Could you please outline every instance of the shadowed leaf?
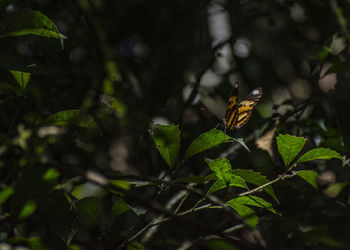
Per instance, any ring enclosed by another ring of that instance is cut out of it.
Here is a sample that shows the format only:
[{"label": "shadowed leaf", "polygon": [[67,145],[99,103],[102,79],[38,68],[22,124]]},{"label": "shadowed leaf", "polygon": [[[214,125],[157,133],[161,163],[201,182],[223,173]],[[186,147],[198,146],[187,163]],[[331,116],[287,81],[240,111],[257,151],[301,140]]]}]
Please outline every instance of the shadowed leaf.
[{"label": "shadowed leaf", "polygon": [[156,146],[161,155],[169,167],[173,167],[176,162],[180,146],[180,131],[178,126],[176,125],[154,125],[152,128],[153,135],[153,139]]},{"label": "shadowed leaf", "polygon": [[76,124],[81,127],[93,128],[97,128],[97,125],[94,119],[89,115],[88,115],[84,117],[79,117],[81,112],[79,111],[81,110],[65,110],[53,114],[49,116],[46,118],[39,120],[39,124],[51,125],[62,126],[66,126],[70,124]]}]

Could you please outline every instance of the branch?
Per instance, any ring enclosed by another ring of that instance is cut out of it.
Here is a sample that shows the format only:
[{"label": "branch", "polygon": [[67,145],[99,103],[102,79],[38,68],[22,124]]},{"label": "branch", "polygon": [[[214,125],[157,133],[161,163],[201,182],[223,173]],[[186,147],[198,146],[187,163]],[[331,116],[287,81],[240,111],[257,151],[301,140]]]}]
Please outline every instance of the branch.
[{"label": "branch", "polygon": [[254,193],[259,192],[264,188],[277,182],[283,180],[290,178],[294,176],[292,173],[292,175],[288,174],[296,165],[297,164],[293,164],[290,168],[285,171],[282,175],[280,175],[276,178],[275,179],[260,186],[251,190],[238,194],[239,197],[249,195]]},{"label": "branch", "polygon": [[[134,235],[120,245],[117,249],[120,249],[127,245],[133,241],[148,229],[152,227],[156,226],[168,221],[173,217],[171,216],[170,216],[158,221],[153,221],[148,224],[140,230]],[[181,216],[189,214],[199,210],[201,210],[209,207],[213,204],[207,204],[200,207],[194,207],[183,212],[175,215],[173,216]]]}]

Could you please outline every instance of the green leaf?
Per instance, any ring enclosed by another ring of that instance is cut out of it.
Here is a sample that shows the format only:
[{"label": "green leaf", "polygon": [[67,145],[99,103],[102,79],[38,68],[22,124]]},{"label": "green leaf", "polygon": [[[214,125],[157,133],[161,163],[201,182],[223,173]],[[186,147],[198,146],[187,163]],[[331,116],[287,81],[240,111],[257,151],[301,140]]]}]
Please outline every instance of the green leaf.
[{"label": "green leaf", "polygon": [[318,175],[317,172],[316,172],[312,170],[301,170],[294,173],[303,179],[307,182],[313,187],[317,190],[318,190],[317,183],[317,179]]},{"label": "green leaf", "polygon": [[204,177],[205,181],[208,181],[217,180],[217,178],[215,174],[216,173],[212,173]]},{"label": "green leaf", "polygon": [[244,219],[251,228],[255,229],[258,223],[258,218],[253,210],[247,206],[237,203],[231,203],[233,204],[229,204],[237,213],[242,219]]},{"label": "green leaf", "polygon": [[51,181],[57,179],[59,177],[60,173],[54,168],[49,168],[45,173],[43,176],[43,180],[47,181]]},{"label": "green leaf", "polygon": [[169,167],[173,167],[176,162],[176,158],[177,159],[180,146],[180,131],[178,125],[177,125],[171,124],[173,125],[155,125],[152,127],[153,137],[154,142],[158,150],[165,161]]},{"label": "green leaf", "polygon": [[39,237],[29,237],[31,238],[27,238],[28,246],[29,244],[30,249],[41,250],[48,250],[49,248],[43,243]]},{"label": "green leaf", "polygon": [[46,196],[39,201],[41,213],[43,217],[42,219],[46,222],[49,227],[50,231],[64,241],[67,247],[68,246],[77,232],[78,232],[77,224],[77,215],[71,205],[67,200],[62,191],[56,191],[51,193]]},{"label": "green leaf", "polygon": [[323,191],[326,196],[333,198],[337,197],[342,190],[344,188],[350,184],[347,182],[338,182],[330,185],[327,189]]},{"label": "green leaf", "polygon": [[233,140],[237,142],[243,147],[250,153],[251,152],[248,147],[245,143],[243,139],[244,138],[233,138]]},{"label": "green leaf", "polygon": [[191,157],[192,156],[204,151],[218,146],[219,145],[223,143],[231,142],[234,140],[221,131],[216,129],[212,129],[212,130],[206,132],[202,134],[193,141],[188,148],[185,154],[185,160]]},{"label": "green leaf", "polygon": [[[233,171],[233,174],[239,176],[245,180],[247,182],[255,185],[260,186],[270,181],[265,177],[258,172],[255,172],[251,170],[235,169]],[[271,197],[275,199],[276,202],[278,202],[278,200],[274,192],[272,185],[271,185],[264,187],[264,191],[268,193]]]},{"label": "green leaf", "polygon": [[230,186],[234,186],[238,187],[247,188],[245,181],[240,177],[233,174],[230,163],[226,158],[218,158],[214,160],[206,159],[205,160],[207,164],[208,164],[210,168],[215,174],[218,180],[212,186],[207,193],[211,193],[222,188],[229,185]]},{"label": "green leaf", "polygon": [[11,197],[14,192],[14,190],[12,186],[8,186],[10,187],[7,187],[4,189],[0,191],[0,206],[9,198]]},{"label": "green leaf", "polygon": [[130,210],[131,209],[130,206],[121,199],[119,200],[113,204],[111,211],[110,217],[112,220],[117,216],[122,214]]},{"label": "green leaf", "polygon": [[240,204],[254,206],[264,208],[271,212],[276,214],[276,212],[274,208],[273,209],[272,204],[259,197],[251,195],[246,196],[238,197],[227,202],[227,204],[231,206],[231,204],[237,203]]},{"label": "green leaf", "polygon": [[100,226],[101,224],[102,211],[102,207],[100,202],[98,198],[94,197],[89,197],[76,201],[75,206],[78,212],[80,218],[83,222],[83,223],[89,227],[91,227]]},{"label": "green leaf", "polygon": [[316,148],[318,149],[313,149],[307,152],[303,155],[297,160],[297,163],[309,161],[319,159],[327,159],[336,158],[342,160],[344,160],[343,159],[340,154],[335,151],[332,150],[327,148]]},{"label": "green leaf", "polygon": [[137,242],[133,241],[135,242],[132,242],[129,246],[128,244],[127,250],[146,250],[146,249],[141,243]]},{"label": "green leaf", "polygon": [[232,174],[232,170],[230,162],[225,158],[218,158],[214,160],[211,160],[206,158],[205,160],[209,167],[215,174],[218,179],[223,181],[226,183],[228,183],[230,178]]},{"label": "green leaf", "polygon": [[23,90],[27,87],[26,86],[30,79],[31,74],[26,72],[18,71],[14,71],[10,70],[11,75],[12,74],[16,81]]},{"label": "green leaf", "polygon": [[279,153],[280,153],[285,164],[285,166],[289,166],[289,165],[301,150],[303,147],[306,141],[304,137],[298,137],[287,134],[285,135],[280,134],[277,138],[277,144]]},{"label": "green leaf", "polygon": [[130,190],[130,186],[131,186],[130,182],[126,180],[110,180],[110,183],[115,186],[116,186],[125,190]]},{"label": "green leaf", "polygon": [[207,192],[207,194],[209,194],[213,193],[218,190],[225,188],[227,186],[225,182],[221,180],[216,180],[212,185]]},{"label": "green leaf", "polygon": [[23,10],[21,11],[13,12],[7,15],[2,22],[0,28],[0,38],[13,36],[34,35],[52,38],[61,39],[61,44],[65,36],[60,34],[54,22],[40,12],[31,10]]},{"label": "green leaf", "polygon": [[228,186],[234,186],[247,189],[246,183],[245,182],[241,177],[232,175],[228,181],[229,182],[225,182],[222,180],[216,180],[209,189],[207,193],[208,194],[210,194],[216,191],[224,188]]},{"label": "green leaf", "polygon": [[39,120],[39,124],[52,125],[62,126],[66,126],[70,124],[76,124],[81,127],[93,128],[97,128],[97,125],[94,119],[89,115],[88,115],[84,117],[80,117],[81,111],[76,109],[77,110],[67,110],[58,112],[51,115],[46,118]]},{"label": "green leaf", "polygon": [[35,212],[37,207],[37,203],[33,200],[28,200],[24,205],[21,210],[18,216],[19,221],[20,220],[23,220],[29,217]]}]

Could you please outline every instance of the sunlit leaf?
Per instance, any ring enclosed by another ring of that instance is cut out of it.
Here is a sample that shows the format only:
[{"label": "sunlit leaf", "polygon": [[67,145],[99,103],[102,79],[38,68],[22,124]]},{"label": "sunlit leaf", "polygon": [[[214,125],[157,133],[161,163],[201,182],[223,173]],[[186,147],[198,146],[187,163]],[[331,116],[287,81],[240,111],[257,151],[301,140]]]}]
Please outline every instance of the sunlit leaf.
[{"label": "sunlit leaf", "polygon": [[209,167],[215,174],[218,179],[223,181],[226,183],[230,182],[229,181],[229,179],[232,174],[232,170],[230,162],[225,158],[218,158],[213,160],[207,159],[205,159],[205,160]]},{"label": "sunlit leaf", "polygon": [[137,242],[133,241],[135,242],[132,242],[129,246],[128,244],[127,250],[146,250],[146,249],[141,243]]},{"label": "sunlit leaf", "polygon": [[64,35],[60,34],[56,26],[53,21],[39,11],[27,10],[22,10],[20,11],[12,12],[5,17],[1,24],[0,29],[0,38],[13,36],[34,35],[52,38],[61,39],[61,43],[66,38]]},{"label": "sunlit leaf", "polygon": [[192,156],[204,151],[218,146],[223,143],[231,142],[234,140],[221,131],[216,129],[212,129],[212,130],[206,132],[202,134],[193,141],[188,148],[185,154],[185,159],[187,159],[191,157]]},{"label": "sunlit leaf", "polygon": [[55,168],[49,168],[45,173],[43,176],[43,180],[48,181],[54,180],[58,178],[60,174],[59,173]]},{"label": "sunlit leaf", "polygon": [[317,172],[316,172],[312,170],[301,170],[294,173],[303,179],[307,182],[313,187],[317,190],[318,189],[317,184],[317,179],[318,175]]},{"label": "sunlit leaf", "polygon": [[94,183],[90,182],[88,182],[78,185],[76,185],[72,191],[71,194],[74,198],[79,199],[88,198],[93,196],[98,197],[102,197],[106,192],[107,191],[100,186]]},{"label": "sunlit leaf", "polygon": [[233,199],[226,203],[229,204],[231,207],[231,204],[235,204],[236,203],[246,205],[254,206],[264,208],[273,213],[276,213],[275,209],[272,206],[272,204],[259,197],[251,195],[247,195],[249,196],[244,196],[238,197]]},{"label": "sunlit leaf", "polygon": [[49,116],[46,118],[39,120],[39,124],[51,125],[62,126],[66,126],[71,124],[75,124],[81,127],[93,128],[97,128],[97,125],[94,119],[89,115],[83,117],[79,117],[81,113],[80,110],[65,110],[53,114]]},{"label": "sunlit leaf", "polygon": [[327,148],[316,148],[318,149],[313,149],[307,152],[303,155],[297,160],[297,163],[309,161],[319,159],[327,159],[336,158],[342,160],[344,160],[343,159],[338,152],[337,154],[337,152]]},{"label": "sunlit leaf", "polygon": [[285,164],[285,166],[289,166],[289,165],[301,150],[306,142],[305,138],[301,137],[291,136],[293,135],[286,134],[284,135],[280,134],[277,138],[277,144],[279,153],[280,153]]},{"label": "sunlit leaf", "polygon": [[[255,185],[260,186],[268,182],[270,181],[265,177],[258,172],[255,172],[251,170],[237,169],[233,169],[233,174],[239,176],[247,182]],[[270,196],[274,198],[277,203],[278,201],[278,200],[274,192],[272,185],[270,185],[265,187],[264,186],[264,191],[268,193]]]},{"label": "sunlit leaf", "polygon": [[220,158],[213,160],[205,159],[210,168],[215,174],[218,180],[215,182],[209,190],[208,193],[211,193],[223,188],[226,186],[234,186],[243,188],[247,188],[245,181],[239,176],[234,175],[232,171],[230,162],[225,158]]},{"label": "sunlit leaf", "polygon": [[28,200],[24,205],[21,210],[18,216],[19,221],[20,220],[23,220],[29,217],[35,212],[37,207],[37,203],[36,202],[32,200]]},{"label": "sunlit leaf", "polygon": [[255,229],[259,221],[258,218],[253,210],[247,206],[242,204],[236,203],[231,203],[233,204],[229,204],[237,213],[242,219],[244,219],[251,228]]},{"label": "sunlit leaf", "polygon": [[130,190],[130,186],[131,186],[130,182],[126,180],[110,180],[110,183],[115,186],[116,186],[125,190]]},{"label": "sunlit leaf", "polygon": [[241,177],[232,175],[229,179],[228,182],[225,182],[221,180],[216,180],[209,189],[207,193],[210,194],[218,190],[225,188],[229,186],[234,186],[247,189],[246,183],[245,182]]},{"label": "sunlit leaf", "polygon": [[26,86],[30,79],[31,74],[26,72],[16,71],[12,71],[12,70],[10,71],[13,76],[14,77],[16,81],[23,90],[27,87]]},{"label": "sunlit leaf", "polygon": [[178,126],[173,124],[171,125],[155,125],[152,127],[153,137],[154,142],[158,150],[165,161],[169,167],[173,167],[176,162],[177,159],[180,146],[180,131]]}]

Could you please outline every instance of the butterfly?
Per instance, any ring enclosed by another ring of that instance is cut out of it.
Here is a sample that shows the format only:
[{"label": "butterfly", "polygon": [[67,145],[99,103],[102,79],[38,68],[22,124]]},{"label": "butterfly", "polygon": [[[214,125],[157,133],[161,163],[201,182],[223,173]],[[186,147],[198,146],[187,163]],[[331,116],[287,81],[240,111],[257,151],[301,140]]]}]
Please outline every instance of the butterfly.
[{"label": "butterfly", "polygon": [[239,103],[238,102],[239,86],[239,82],[235,82],[232,89],[229,99],[224,120],[225,132],[227,127],[231,130],[240,128],[248,121],[252,114],[252,110],[262,96],[262,90],[260,87],[256,88],[248,94],[248,95],[244,100]]}]

